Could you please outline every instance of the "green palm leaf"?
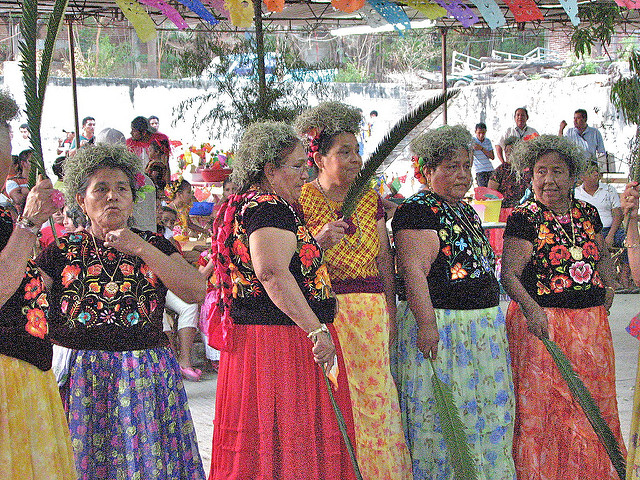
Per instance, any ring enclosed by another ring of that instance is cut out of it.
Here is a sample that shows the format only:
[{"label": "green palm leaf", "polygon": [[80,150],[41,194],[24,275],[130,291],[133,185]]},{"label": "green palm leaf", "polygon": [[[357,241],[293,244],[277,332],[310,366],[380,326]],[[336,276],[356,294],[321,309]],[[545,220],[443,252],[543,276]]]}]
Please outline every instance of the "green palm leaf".
[{"label": "green palm leaf", "polygon": [[622,455],[619,445],[610,428],[603,418],[599,409],[590,393],[574,370],[570,362],[558,345],[554,342],[545,338],[541,338],[544,344],[557,366],[562,376],[567,383],[572,395],[581,406],[595,432],[605,448],[620,479],[625,480],[625,460]]},{"label": "green palm leaf", "polygon": [[393,150],[403,139],[408,134],[429,115],[451,98],[458,94],[458,90],[452,90],[445,95],[441,94],[425,102],[416,109],[403,117],[385,136],[371,156],[367,161],[350,187],[341,208],[342,217],[346,219],[352,215],[356,207],[358,201],[369,186],[369,182],[374,175],[376,171]]},{"label": "green palm leaf", "polygon": [[56,39],[61,27],[68,2],[68,0],[56,0],[52,13],[50,17],[42,55],[38,89],[38,94],[39,98],[44,99],[46,87],[49,75],[51,61]]},{"label": "green palm leaf", "polygon": [[442,431],[449,456],[450,462],[454,471],[454,478],[457,480],[477,480],[477,472],[471,452],[470,448],[467,442],[467,436],[464,425],[459,415],[459,411],[454,402],[453,394],[451,388],[438,377],[436,373],[434,363],[430,360],[431,366],[433,371],[432,382],[434,393],[436,410],[439,416]]}]

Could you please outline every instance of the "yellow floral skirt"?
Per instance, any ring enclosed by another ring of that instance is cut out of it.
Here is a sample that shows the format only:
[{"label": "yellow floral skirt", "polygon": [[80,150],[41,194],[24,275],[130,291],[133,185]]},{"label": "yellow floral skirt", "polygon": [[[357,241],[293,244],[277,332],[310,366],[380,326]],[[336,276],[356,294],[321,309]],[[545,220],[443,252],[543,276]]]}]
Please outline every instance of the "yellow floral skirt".
[{"label": "yellow floral skirt", "polygon": [[5,479],[36,480],[77,480],[69,431],[55,378],[51,370],[44,372],[29,363],[0,354],[0,478]]},{"label": "yellow floral skirt", "polygon": [[354,420],[356,451],[359,466],[365,480],[403,480],[412,478],[411,462],[402,427],[397,388],[391,375],[389,353],[389,318],[386,308],[386,302],[383,294],[352,293],[337,295],[339,307],[334,323],[341,345],[349,387]]}]

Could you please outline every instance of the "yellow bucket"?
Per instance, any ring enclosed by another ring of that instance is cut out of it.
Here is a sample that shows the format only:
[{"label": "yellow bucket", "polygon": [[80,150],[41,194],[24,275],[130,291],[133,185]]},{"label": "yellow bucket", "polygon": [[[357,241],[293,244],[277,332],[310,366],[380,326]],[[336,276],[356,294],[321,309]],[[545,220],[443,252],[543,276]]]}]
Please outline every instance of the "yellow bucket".
[{"label": "yellow bucket", "polygon": [[484,217],[480,219],[484,222],[499,222],[501,207],[502,199],[493,199],[489,200],[474,200],[473,203],[477,205],[485,205]]}]

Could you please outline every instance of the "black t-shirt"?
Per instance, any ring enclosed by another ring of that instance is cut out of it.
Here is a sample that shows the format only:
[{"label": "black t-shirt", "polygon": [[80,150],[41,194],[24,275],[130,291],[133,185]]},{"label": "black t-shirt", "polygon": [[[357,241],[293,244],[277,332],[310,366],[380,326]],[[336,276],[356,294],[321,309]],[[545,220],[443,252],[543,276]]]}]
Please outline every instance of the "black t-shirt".
[{"label": "black t-shirt", "polygon": [[[51,295],[50,337],[57,343],[65,347],[82,350],[126,351],[153,348],[168,344],[162,326],[163,314],[167,289],[157,275],[138,257],[123,254],[112,248],[105,247],[103,243],[86,232],[69,233],[60,238],[60,246],[52,244],[41,253],[36,262],[53,280]],[[178,251],[163,237],[151,232],[133,231],[168,256]]]},{"label": "black t-shirt", "polygon": [[230,314],[235,324],[261,324],[294,325],[293,321],[274,304],[255,275],[251,261],[251,254],[249,246],[249,236],[259,228],[272,227],[289,231],[296,235],[297,243],[296,250],[289,264],[289,269],[312,309],[322,323],[332,323],[335,311],[336,300],[331,288],[328,272],[323,260],[322,250],[292,207],[279,197],[264,194],[245,197],[237,207],[232,232],[227,240],[231,259],[231,280],[233,284],[233,295]]},{"label": "black t-shirt", "polygon": [[[533,243],[533,251],[530,259],[523,271],[521,278],[522,284],[532,298],[542,307],[571,308],[585,308],[603,305],[605,294],[604,286],[596,269],[600,256],[595,239],[596,234],[603,229],[596,207],[574,198],[570,211],[571,218],[554,217],[553,212],[537,201],[529,201],[516,208],[508,219],[504,237],[512,236]],[[573,237],[580,253],[572,256]]]},{"label": "black t-shirt", "polygon": [[[46,315],[48,310],[48,298],[39,271],[31,260],[27,264],[26,271],[20,285],[14,294],[0,308],[0,354],[28,362],[45,372],[51,368],[52,358],[52,346],[48,339],[48,324]],[[4,249],[13,231],[13,223],[9,211],[0,207],[0,251]]]},{"label": "black t-shirt", "polygon": [[392,221],[393,234],[403,229],[420,230],[432,230],[437,233],[440,241],[438,254],[430,269],[427,280],[433,308],[442,309],[467,310],[489,308],[499,304],[499,285],[494,272],[495,257],[475,211],[468,205],[462,202],[449,203],[431,191],[421,191],[404,202],[397,210]]}]

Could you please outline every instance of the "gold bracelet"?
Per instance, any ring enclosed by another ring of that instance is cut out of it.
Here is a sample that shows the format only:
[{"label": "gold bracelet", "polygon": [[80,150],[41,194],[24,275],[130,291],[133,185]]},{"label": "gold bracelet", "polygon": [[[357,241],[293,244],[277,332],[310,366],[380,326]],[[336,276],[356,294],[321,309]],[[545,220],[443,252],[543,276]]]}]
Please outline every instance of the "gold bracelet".
[{"label": "gold bracelet", "polygon": [[604,286],[605,290],[610,290],[615,291],[614,287],[610,286],[605,286],[605,288]]},{"label": "gold bracelet", "polygon": [[628,248],[636,248],[640,247],[640,243],[635,243],[630,245],[625,242],[624,244],[623,242],[623,247]]},{"label": "gold bracelet", "polygon": [[330,336],[330,332],[326,324],[321,324],[321,326],[317,329],[308,333],[307,337],[311,339],[312,339],[313,343],[316,343],[317,335],[324,332]]}]

